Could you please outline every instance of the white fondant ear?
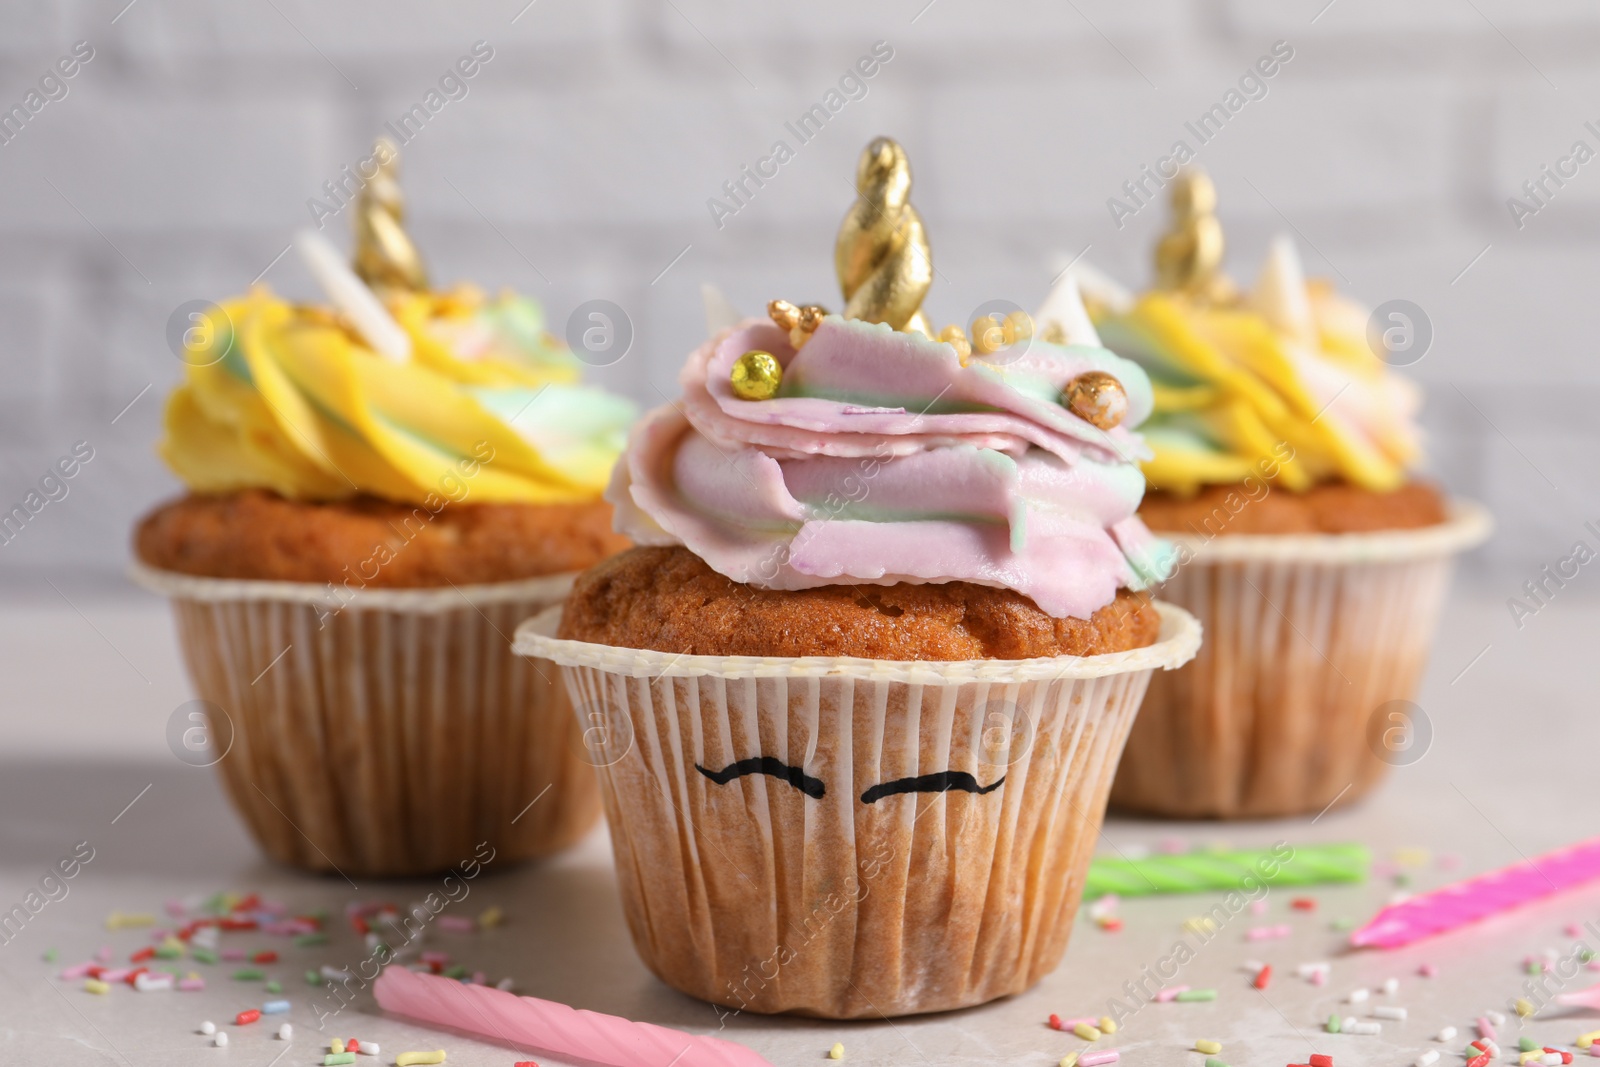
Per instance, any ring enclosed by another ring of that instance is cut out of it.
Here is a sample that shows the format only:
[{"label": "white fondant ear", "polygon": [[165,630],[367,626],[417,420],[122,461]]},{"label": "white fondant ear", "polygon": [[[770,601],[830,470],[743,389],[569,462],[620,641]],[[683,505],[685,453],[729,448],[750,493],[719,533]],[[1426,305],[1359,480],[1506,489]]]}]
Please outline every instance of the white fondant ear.
[{"label": "white fondant ear", "polygon": [[304,263],[336,310],[341,313],[376,352],[395,362],[406,362],[412,355],[411,338],[392,316],[373,292],[354,272],[326,238],[313,230],[301,230],[295,236],[294,243]]},{"label": "white fondant ear", "polygon": [[1048,295],[1035,318],[1038,333],[1042,334],[1053,323],[1061,327],[1069,344],[1101,347],[1101,342],[1084,306],[1076,274],[1069,271]]},{"label": "white fondant ear", "polygon": [[1125,314],[1131,310],[1136,301],[1135,294],[1099,268],[1081,258],[1063,267],[1062,273],[1076,278],[1080,291],[1087,300],[1103,305],[1113,313],[1120,315]]},{"label": "white fondant ear", "polygon": [[1296,338],[1309,338],[1315,335],[1315,322],[1312,312],[1302,263],[1293,240],[1285,234],[1275,238],[1250,297],[1250,304],[1278,330]]},{"label": "white fondant ear", "polygon": [[702,283],[701,292],[708,336],[712,337],[741,321],[742,317],[717,286],[711,283]]}]

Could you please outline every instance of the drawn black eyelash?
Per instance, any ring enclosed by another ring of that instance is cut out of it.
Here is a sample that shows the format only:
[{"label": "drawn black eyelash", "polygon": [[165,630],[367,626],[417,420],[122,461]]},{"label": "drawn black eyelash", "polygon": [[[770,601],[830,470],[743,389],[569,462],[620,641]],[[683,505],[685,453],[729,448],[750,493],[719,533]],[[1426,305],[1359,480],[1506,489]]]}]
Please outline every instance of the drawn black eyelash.
[{"label": "drawn black eyelash", "polygon": [[974,776],[965,771],[945,771],[924,775],[897,779],[871,787],[861,795],[861,803],[869,804],[889,796],[907,793],[962,791],[980,795],[989,793],[999,788],[1005,782],[1005,775],[988,786],[980,786]]},{"label": "drawn black eyelash", "polygon": [[717,785],[724,785],[740,777],[755,774],[768,775],[787,782],[807,796],[817,800],[825,795],[825,785],[821,779],[808,775],[800,768],[786,764],[773,756],[758,756],[739,760],[717,772],[695,763],[697,770]]}]

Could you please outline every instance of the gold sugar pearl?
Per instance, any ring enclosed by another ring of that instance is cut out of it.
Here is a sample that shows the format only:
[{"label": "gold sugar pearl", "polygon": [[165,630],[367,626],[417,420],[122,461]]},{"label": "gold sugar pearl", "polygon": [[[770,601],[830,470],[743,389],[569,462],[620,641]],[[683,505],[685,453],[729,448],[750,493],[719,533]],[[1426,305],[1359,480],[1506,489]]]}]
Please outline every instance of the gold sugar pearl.
[{"label": "gold sugar pearl", "polygon": [[783,374],[781,366],[771,353],[760,350],[750,350],[739,356],[730,373],[730,386],[735,396],[742,400],[757,401],[772,399],[779,391]]},{"label": "gold sugar pearl", "polygon": [[1018,342],[1033,337],[1033,324],[1030,316],[1025,312],[1018,310],[1003,316],[995,313],[973,320],[971,338],[972,349],[980,355],[992,354]]},{"label": "gold sugar pearl", "polygon": [[786,331],[794,329],[800,320],[800,309],[787,301],[780,299],[775,299],[769,302],[767,309],[768,314],[775,324]]},{"label": "gold sugar pearl", "polygon": [[788,332],[791,344],[798,351],[810,338],[827,314],[826,309],[818,305],[796,306],[784,300],[776,299],[768,303],[768,314],[775,324]]},{"label": "gold sugar pearl", "polygon": [[956,351],[961,360],[963,365],[972,352],[972,346],[961,326],[952,324],[940,332],[937,339],[942,342],[950,344]]},{"label": "gold sugar pearl", "polygon": [[799,310],[799,321],[796,328],[808,336],[818,328],[827,314],[826,309],[818,305],[804,305]]},{"label": "gold sugar pearl", "polygon": [[1101,371],[1089,371],[1076,376],[1068,382],[1062,393],[1063,404],[1074,414],[1102,430],[1109,430],[1122,422],[1128,412],[1128,399],[1122,384],[1111,374]]},{"label": "gold sugar pearl", "polygon": [[987,355],[999,350],[1004,344],[1004,329],[998,316],[992,315],[973,320],[970,331],[971,345],[974,352],[981,355]]}]

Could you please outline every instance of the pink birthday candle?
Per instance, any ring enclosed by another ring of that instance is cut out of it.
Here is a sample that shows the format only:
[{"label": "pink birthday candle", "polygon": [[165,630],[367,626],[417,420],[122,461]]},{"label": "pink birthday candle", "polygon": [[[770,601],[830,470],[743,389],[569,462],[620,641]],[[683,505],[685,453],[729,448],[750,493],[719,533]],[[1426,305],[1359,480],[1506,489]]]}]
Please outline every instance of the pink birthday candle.
[{"label": "pink birthday candle", "polygon": [[1571,993],[1559,994],[1556,998],[1557,1002],[1566,1005],[1600,1009],[1600,986],[1595,986],[1584,990]]},{"label": "pink birthday candle", "polygon": [[564,1059],[611,1067],[666,1067],[674,1062],[704,1067],[772,1067],[768,1061],[747,1047],[713,1037],[692,1035],[668,1028],[572,1008],[566,1005],[407,970],[400,966],[389,966],[374,984],[374,994],[380,1008],[422,1023],[462,1031],[487,1040]]},{"label": "pink birthday candle", "polygon": [[1600,877],[1600,836],[1425,894],[1415,896],[1381,911],[1371,922],[1351,935],[1352,946],[1394,948],[1495,915]]}]

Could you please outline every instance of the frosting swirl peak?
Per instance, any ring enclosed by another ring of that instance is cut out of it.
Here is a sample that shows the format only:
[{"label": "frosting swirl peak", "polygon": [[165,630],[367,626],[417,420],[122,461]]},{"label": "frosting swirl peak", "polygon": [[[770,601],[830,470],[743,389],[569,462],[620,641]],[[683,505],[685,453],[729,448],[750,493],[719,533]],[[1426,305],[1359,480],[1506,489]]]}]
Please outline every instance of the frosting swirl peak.
[{"label": "frosting swirl peak", "polygon": [[386,357],[332,309],[292,305],[261,287],[221,305],[210,337],[188,348],[187,376],[169,397],[160,454],[192,491],[209,494],[263,487],[295,500],[328,501],[365,494],[420,505],[443,493],[464,500],[463,472],[469,472],[472,500],[503,503],[571,503],[599,497],[635,409],[629,401],[577,384],[579,361],[545,333],[538,305],[510,293],[491,299],[468,285],[443,293],[391,292],[387,306],[410,353]]},{"label": "frosting swirl peak", "polygon": [[[801,589],[826,585],[967,582],[1013,589],[1053,616],[1089,617],[1125,587],[1140,588],[1165,575],[1167,555],[1135,516],[1144,486],[1137,462],[1149,454],[1131,428],[1151,412],[1149,379],[1136,365],[1099,347],[1028,342],[986,357],[963,358],[952,345],[884,325],[827,316],[798,351],[786,332],[765,319],[748,319],[722,332],[691,354],[681,376],[684,401],[649,412],[635,429],[606,496],[616,506],[618,529],[642,544],[683,544],[719,572],[737,581],[773,589]],[[1074,378],[1095,370],[1118,378],[1128,400],[1124,423],[1104,431],[1064,407],[1061,395]],[[772,354],[782,369],[782,385],[769,400],[741,400],[729,383],[734,364],[752,349]]]}]

